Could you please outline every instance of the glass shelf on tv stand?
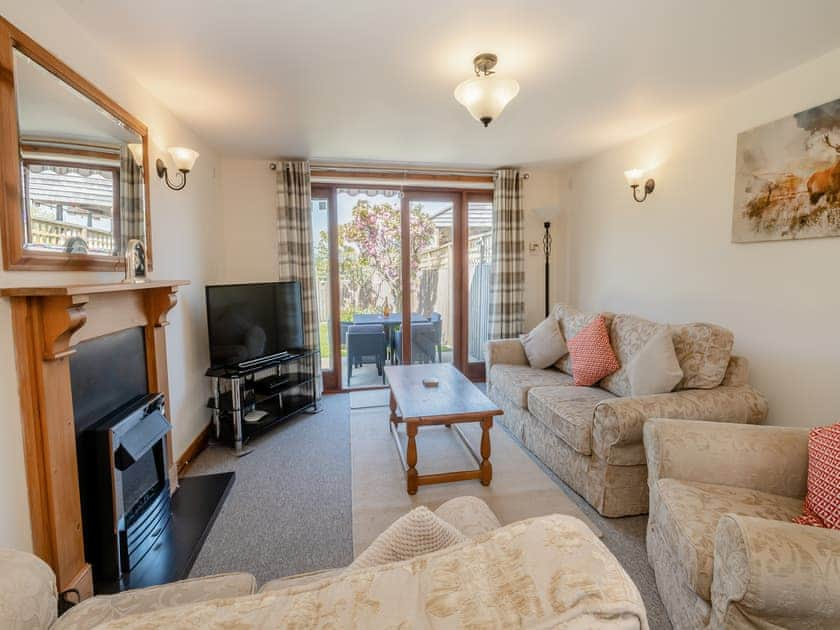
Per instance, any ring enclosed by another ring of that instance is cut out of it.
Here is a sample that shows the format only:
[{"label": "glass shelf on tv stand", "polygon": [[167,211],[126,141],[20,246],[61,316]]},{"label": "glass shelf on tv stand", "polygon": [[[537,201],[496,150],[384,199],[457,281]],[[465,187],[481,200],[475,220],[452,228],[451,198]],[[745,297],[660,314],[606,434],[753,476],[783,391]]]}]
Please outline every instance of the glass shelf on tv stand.
[{"label": "glass shelf on tv stand", "polygon": [[[222,436],[222,420],[230,420],[231,436],[236,456],[248,455],[253,449],[244,447],[247,439],[262,432],[275,425],[302,412],[316,413],[320,410],[318,406],[317,391],[318,382],[316,368],[320,363],[320,350],[297,349],[265,360],[257,365],[213,368],[207,370],[206,375],[211,378],[213,395],[206,406],[211,409],[215,437],[218,441]],[[293,371],[287,373],[289,380],[278,384],[276,391],[266,394],[256,394],[256,386],[262,379],[256,378],[262,373],[272,372],[280,377],[284,369]],[[249,423],[244,420],[246,413],[255,409],[266,411],[266,415],[257,422]],[[245,402],[243,395],[248,390],[254,390],[253,398]],[[296,369],[290,366],[295,362],[301,362]],[[282,402],[285,398],[290,404],[285,406]],[[223,391],[222,386],[226,381],[227,389]]]}]

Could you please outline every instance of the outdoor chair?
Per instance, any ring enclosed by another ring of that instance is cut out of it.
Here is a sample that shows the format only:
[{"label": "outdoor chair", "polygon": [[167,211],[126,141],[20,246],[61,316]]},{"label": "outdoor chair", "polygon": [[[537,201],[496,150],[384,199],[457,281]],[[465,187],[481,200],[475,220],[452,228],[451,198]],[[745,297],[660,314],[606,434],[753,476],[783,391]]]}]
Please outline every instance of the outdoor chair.
[{"label": "outdoor chair", "polygon": [[352,376],[353,367],[359,367],[366,363],[374,363],[377,367],[377,374],[385,380],[383,367],[385,363],[387,342],[384,326],[379,324],[350,325],[347,330],[347,366],[348,384]]},{"label": "outdoor chair", "polygon": [[437,351],[438,362],[442,362],[442,315],[437,312],[433,312],[430,318],[435,330],[435,347]]},{"label": "outdoor chair", "polygon": [[[435,362],[436,352],[436,338],[435,325],[433,322],[411,323],[411,354],[413,363],[431,363]],[[401,354],[402,342],[402,337],[401,330],[394,332],[394,340],[392,348],[392,354],[398,363],[402,362]]]}]

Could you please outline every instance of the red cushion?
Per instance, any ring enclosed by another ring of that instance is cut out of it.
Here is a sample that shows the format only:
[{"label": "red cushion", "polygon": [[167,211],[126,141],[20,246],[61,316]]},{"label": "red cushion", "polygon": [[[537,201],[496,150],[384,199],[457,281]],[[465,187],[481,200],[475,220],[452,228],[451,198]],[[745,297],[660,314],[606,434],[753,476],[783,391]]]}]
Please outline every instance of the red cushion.
[{"label": "red cushion", "polygon": [[807,489],[803,515],[793,520],[797,523],[840,530],[840,423],[830,426],[813,428],[809,433],[809,455]]},{"label": "red cushion", "polygon": [[578,386],[591,386],[620,368],[620,364],[611,346],[605,320],[600,314],[593,322],[584,328],[567,343],[572,362],[572,368],[574,383]]}]

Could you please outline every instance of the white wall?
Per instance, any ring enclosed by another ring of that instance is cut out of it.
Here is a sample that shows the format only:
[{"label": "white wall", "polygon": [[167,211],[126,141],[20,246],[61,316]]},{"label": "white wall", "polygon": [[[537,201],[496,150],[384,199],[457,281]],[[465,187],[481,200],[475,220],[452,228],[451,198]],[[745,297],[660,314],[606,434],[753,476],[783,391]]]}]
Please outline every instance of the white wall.
[{"label": "white wall", "polygon": [[[834,422],[840,414],[840,339],[836,325],[840,302],[836,273],[840,266],[840,238],[734,245],[730,240],[737,133],[840,97],[840,54],[838,50],[639,139],[575,165],[563,173],[563,209],[568,212],[567,254],[568,277],[561,291],[580,308],[630,312],[664,322],[709,321],[729,327],[736,335],[736,352],[750,358],[754,384],[769,398],[771,424],[806,426]],[[655,165],[656,192],[642,205],[634,202],[622,174],[626,168]]]},{"label": "white wall", "polygon": [[[277,270],[276,219],[276,173],[270,170],[266,160],[223,158],[221,164],[221,195],[223,212],[225,265],[219,280],[232,282],[270,280],[276,279]],[[560,179],[556,170],[526,166],[521,169],[531,174],[524,187],[525,227],[526,252],[525,256],[526,278],[526,328],[530,329],[544,317],[544,259],[542,251],[543,223],[544,219],[534,213],[535,209],[560,209]],[[551,230],[554,241],[551,273],[555,279],[559,277],[563,240],[563,216],[553,217]],[[551,282],[550,296],[552,303],[560,299],[559,282]],[[532,254],[527,251],[529,242],[540,243],[540,249]]]},{"label": "white wall", "polygon": [[[152,148],[151,163],[161,154],[161,146],[184,145],[195,148],[201,155],[185,189],[180,192],[169,191],[153,174],[151,186],[152,229],[154,262],[153,277],[159,279],[189,279],[193,284],[180,290],[178,304],[170,314],[171,324],[167,331],[170,392],[176,457],[197,435],[210,419],[204,407],[208,389],[203,373],[209,363],[202,287],[221,264],[217,224],[219,216],[218,187],[215,177],[218,160],[213,150],[198,138],[137,84],[130,73],[109,63],[108,53],[95,47],[93,33],[87,33],[56,3],[46,0],[35,2],[0,2],[0,14],[47,48],[149,126]],[[22,446],[21,423],[9,302],[3,298],[0,303],[0,396],[4,412],[0,422],[0,503],[5,507],[0,513],[0,546],[31,550],[31,539]],[[0,286],[11,286],[118,280],[120,275],[105,273],[0,272]]]}]

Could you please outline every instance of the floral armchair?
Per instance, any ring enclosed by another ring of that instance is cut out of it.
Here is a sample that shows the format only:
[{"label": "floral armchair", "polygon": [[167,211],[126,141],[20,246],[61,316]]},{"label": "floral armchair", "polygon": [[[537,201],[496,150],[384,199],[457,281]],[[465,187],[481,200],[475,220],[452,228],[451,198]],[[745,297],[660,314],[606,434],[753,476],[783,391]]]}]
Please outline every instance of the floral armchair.
[{"label": "floral armchair", "polygon": [[643,431],[649,472],[650,512],[647,533],[647,552],[665,608],[675,628],[840,628],[840,531],[793,524],[791,519],[801,514],[807,484],[808,429],[656,419],[647,422]]}]

